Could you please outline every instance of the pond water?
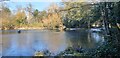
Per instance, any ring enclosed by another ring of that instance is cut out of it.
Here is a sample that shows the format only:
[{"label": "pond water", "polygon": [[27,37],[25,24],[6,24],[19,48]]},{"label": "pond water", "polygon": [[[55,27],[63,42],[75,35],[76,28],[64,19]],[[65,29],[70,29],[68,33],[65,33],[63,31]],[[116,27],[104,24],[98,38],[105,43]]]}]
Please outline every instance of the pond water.
[{"label": "pond water", "polygon": [[81,46],[81,47],[89,49],[92,48],[94,48],[99,45],[104,41],[104,35],[100,34],[102,33],[95,32],[90,33],[86,30],[84,29],[82,29],[78,31],[65,31],[59,32],[59,31],[43,30],[22,30],[20,34],[16,32],[18,31],[16,30],[10,30],[0,31],[0,47],[2,47],[2,50],[0,50],[2,53],[0,53],[3,56],[33,56],[36,51],[41,51],[48,50],[55,55],[61,52],[62,51],[63,51],[67,48],[72,46],[73,47]]}]

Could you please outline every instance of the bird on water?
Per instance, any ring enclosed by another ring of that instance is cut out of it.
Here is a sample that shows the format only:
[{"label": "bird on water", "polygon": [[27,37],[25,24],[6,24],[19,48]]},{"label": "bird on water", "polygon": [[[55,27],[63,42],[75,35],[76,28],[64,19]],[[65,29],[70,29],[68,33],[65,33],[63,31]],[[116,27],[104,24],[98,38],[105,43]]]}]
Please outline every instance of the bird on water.
[{"label": "bird on water", "polygon": [[19,33],[21,33],[21,30],[16,31]]}]

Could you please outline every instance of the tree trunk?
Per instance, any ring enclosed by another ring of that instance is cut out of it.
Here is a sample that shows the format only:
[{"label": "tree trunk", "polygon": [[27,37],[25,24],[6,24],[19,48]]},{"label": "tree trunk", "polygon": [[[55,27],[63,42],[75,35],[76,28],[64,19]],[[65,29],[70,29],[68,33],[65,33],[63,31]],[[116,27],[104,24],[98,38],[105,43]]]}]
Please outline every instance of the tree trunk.
[{"label": "tree trunk", "polygon": [[107,6],[107,2],[103,2],[106,4],[104,4],[103,13],[103,18],[104,26],[106,31],[106,35],[110,35],[108,36],[112,35],[110,34],[109,21],[108,14],[108,10],[106,6]]}]

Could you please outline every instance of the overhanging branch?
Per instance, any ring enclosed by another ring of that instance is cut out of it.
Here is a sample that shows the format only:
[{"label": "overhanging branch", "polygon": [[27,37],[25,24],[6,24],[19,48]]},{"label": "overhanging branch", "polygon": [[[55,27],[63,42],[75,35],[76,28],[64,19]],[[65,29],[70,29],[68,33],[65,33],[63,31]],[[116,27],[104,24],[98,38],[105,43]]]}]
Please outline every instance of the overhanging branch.
[{"label": "overhanging branch", "polygon": [[83,5],[79,7],[72,7],[67,9],[59,10],[58,12],[66,11],[70,11],[72,9],[83,7],[88,6],[99,5],[97,4],[85,4],[87,5]]}]

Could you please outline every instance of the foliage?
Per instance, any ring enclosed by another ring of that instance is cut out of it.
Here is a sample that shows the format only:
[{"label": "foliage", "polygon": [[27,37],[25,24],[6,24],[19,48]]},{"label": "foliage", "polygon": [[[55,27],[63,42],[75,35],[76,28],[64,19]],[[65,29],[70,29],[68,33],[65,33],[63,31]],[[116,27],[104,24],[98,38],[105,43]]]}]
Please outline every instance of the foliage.
[{"label": "foliage", "polygon": [[3,5],[2,5],[0,13],[0,24],[1,24],[0,28],[5,29],[13,29],[14,26],[13,26],[12,22],[9,22],[12,20],[10,14],[11,16],[11,11],[10,10],[7,6]]},{"label": "foliage", "polygon": [[[13,26],[14,29],[14,27],[35,26],[46,27],[52,29],[60,28],[64,26],[66,26],[68,28],[82,28],[82,27],[84,28],[89,27],[89,28],[94,24],[102,25],[100,27],[105,24],[106,28],[109,29],[108,26],[111,26],[119,29],[117,25],[118,24],[120,23],[119,16],[119,4],[120,6],[119,2],[115,3],[116,2],[104,3],[90,3],[80,2],[76,2],[72,0],[68,0],[68,2],[67,2],[64,0],[62,1],[62,5],[58,5],[54,3],[53,3],[49,6],[47,10],[40,11],[37,9],[33,9],[33,7],[30,3],[27,7],[23,8],[18,8],[18,10],[14,13],[16,14],[11,13],[11,10],[7,7],[3,6],[2,9],[1,13],[4,15],[2,17],[1,15],[3,26],[9,27],[7,26],[9,25]],[[103,21],[105,22],[103,25]],[[80,0],[76,0],[78,1]],[[83,1],[85,0],[81,0]],[[108,9],[107,7],[108,5]]]},{"label": "foliage", "polygon": [[63,25],[60,13],[59,14],[56,10],[58,9],[58,6],[57,5],[53,3],[50,7],[49,5],[48,14],[47,12],[47,17],[42,20],[45,27],[47,27],[49,29],[54,29],[63,27]]},{"label": "foliage", "polygon": [[[74,28],[79,27],[83,24],[87,22],[85,21],[88,21],[87,17],[90,16],[88,14],[90,13],[90,9],[91,9],[90,5],[87,5],[87,3],[81,2],[65,2],[63,1],[65,11],[62,12],[64,12],[63,19],[64,25],[69,28]],[[71,1],[72,0],[70,0],[70,1]],[[89,9],[88,10],[88,8],[89,8]]]},{"label": "foliage", "polygon": [[15,14],[14,22],[17,27],[21,27],[23,25],[21,24],[26,24],[26,15],[24,11],[21,10],[19,11]]}]

